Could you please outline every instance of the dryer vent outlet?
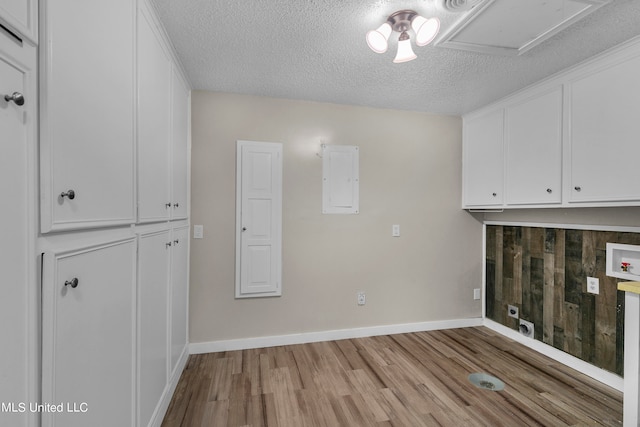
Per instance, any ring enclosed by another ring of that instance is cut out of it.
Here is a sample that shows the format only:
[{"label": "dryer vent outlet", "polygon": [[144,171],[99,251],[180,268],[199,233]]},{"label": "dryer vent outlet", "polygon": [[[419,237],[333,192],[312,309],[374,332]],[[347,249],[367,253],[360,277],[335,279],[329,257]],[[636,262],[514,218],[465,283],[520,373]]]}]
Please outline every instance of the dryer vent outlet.
[{"label": "dryer vent outlet", "polygon": [[530,338],[534,338],[534,324],[531,322],[525,321],[527,320],[520,319],[519,322],[519,332],[523,335]]}]

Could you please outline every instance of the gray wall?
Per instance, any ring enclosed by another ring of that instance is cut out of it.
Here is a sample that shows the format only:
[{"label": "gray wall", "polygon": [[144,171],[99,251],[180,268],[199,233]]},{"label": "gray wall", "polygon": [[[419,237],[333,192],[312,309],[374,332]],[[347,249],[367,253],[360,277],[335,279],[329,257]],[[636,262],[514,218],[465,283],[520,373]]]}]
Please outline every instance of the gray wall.
[{"label": "gray wall", "polygon": [[[205,239],[191,241],[190,343],[440,320],[481,317],[481,302],[473,299],[473,289],[482,286],[482,223],[461,208],[461,121],[460,117],[195,91],[192,95],[192,224],[204,224]],[[234,299],[235,261],[235,169],[237,140],[281,142],[284,146],[283,223],[283,294],[278,298]],[[317,156],[321,143],[360,146],[360,215],[321,215],[321,192],[322,160]],[[356,305],[356,291],[366,291],[367,304],[361,308]],[[401,238],[391,237],[391,224],[401,224]]]}]

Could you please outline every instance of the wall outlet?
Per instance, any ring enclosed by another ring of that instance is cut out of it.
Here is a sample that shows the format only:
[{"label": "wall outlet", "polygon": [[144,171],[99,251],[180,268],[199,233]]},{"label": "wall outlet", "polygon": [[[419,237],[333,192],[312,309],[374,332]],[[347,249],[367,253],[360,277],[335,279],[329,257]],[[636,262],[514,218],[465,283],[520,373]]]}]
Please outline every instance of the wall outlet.
[{"label": "wall outlet", "polygon": [[475,300],[479,300],[481,297],[481,289],[479,288],[475,288],[473,291],[473,299]]},{"label": "wall outlet", "polygon": [[399,237],[400,235],[400,226],[401,225],[396,224],[392,225],[392,236],[395,237]]},{"label": "wall outlet", "polygon": [[590,293],[595,294],[599,294],[599,279],[597,278],[591,277],[587,277],[587,292]]},{"label": "wall outlet", "polygon": [[193,238],[196,239],[202,239],[203,237],[203,225],[194,225],[193,234]]},{"label": "wall outlet", "polygon": [[517,306],[509,305],[508,306],[508,316],[514,318],[518,319],[519,317],[519,310]]},{"label": "wall outlet", "polygon": [[366,304],[366,296],[365,292],[361,291],[357,293],[357,303],[360,307],[361,306]]}]

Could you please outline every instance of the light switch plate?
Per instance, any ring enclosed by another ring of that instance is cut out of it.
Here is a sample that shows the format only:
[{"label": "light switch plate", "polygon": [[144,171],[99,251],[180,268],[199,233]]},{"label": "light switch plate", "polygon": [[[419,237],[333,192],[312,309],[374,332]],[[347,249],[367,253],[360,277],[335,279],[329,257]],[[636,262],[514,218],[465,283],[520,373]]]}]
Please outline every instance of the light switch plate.
[{"label": "light switch plate", "polygon": [[392,225],[392,236],[395,237],[399,237],[400,235],[400,226],[401,225],[396,224]]},{"label": "light switch plate", "polygon": [[194,239],[202,239],[203,237],[203,225],[194,225],[193,236]]},{"label": "light switch plate", "polygon": [[587,292],[593,294],[599,294],[599,279],[597,278],[591,277],[587,277]]}]

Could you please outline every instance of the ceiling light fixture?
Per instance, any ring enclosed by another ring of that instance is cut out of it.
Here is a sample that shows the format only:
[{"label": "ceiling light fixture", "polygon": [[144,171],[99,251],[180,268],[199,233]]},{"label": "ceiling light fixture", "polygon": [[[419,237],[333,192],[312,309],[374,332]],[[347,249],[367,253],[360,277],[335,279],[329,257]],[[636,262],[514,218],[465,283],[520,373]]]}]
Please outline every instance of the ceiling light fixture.
[{"label": "ceiling light fixture", "polygon": [[387,51],[388,47],[388,39],[393,31],[400,33],[397,53],[393,62],[398,63],[410,61],[417,57],[413,51],[407,31],[411,29],[415,32],[417,46],[424,46],[430,43],[437,36],[440,26],[440,21],[436,17],[428,19],[421,16],[416,12],[412,10],[401,10],[390,15],[386,21],[379,27],[375,30],[369,31],[366,36],[366,40],[369,47],[376,53],[383,53]]}]

